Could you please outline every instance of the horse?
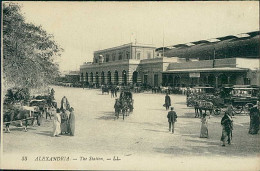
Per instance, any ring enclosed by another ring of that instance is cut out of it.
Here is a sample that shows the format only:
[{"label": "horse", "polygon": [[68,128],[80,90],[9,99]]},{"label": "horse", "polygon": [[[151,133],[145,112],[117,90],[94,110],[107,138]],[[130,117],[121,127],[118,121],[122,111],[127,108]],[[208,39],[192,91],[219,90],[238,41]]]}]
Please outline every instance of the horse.
[{"label": "horse", "polygon": [[129,110],[129,106],[127,101],[125,100],[124,100],[121,102],[121,106],[122,110],[121,108],[123,116],[123,121],[124,119],[124,117],[129,115],[128,110]]},{"label": "horse", "polygon": [[204,112],[206,115],[208,110],[209,112],[209,119],[211,114],[212,114],[214,106],[212,102],[210,102],[203,100],[199,100],[197,101],[198,105],[197,104],[195,109],[196,111],[196,107],[199,111],[200,117],[202,117],[202,110],[204,110]]}]

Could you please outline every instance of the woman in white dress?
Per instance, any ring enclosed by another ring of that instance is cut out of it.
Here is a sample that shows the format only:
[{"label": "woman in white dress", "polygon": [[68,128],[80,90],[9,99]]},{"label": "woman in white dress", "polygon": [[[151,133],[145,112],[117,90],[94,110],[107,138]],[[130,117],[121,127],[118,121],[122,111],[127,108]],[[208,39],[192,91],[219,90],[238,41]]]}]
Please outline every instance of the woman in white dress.
[{"label": "woman in white dress", "polygon": [[202,121],[201,127],[200,138],[208,138],[208,121],[206,117],[207,116],[206,113],[204,113],[202,118],[201,119],[201,123]]},{"label": "woman in white dress", "polygon": [[61,126],[61,120],[60,111],[61,110],[57,109],[57,112],[53,112],[54,116],[53,123],[53,137],[59,137],[60,132],[61,134],[61,129],[60,124]]}]

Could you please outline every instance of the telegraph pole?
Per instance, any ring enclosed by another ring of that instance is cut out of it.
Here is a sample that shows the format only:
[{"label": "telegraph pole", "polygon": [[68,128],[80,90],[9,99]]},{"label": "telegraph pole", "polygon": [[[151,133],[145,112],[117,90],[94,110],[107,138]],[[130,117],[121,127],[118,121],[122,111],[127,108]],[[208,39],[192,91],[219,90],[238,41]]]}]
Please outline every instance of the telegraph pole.
[{"label": "telegraph pole", "polygon": [[164,57],[164,25],[163,28],[163,53],[162,57]]}]

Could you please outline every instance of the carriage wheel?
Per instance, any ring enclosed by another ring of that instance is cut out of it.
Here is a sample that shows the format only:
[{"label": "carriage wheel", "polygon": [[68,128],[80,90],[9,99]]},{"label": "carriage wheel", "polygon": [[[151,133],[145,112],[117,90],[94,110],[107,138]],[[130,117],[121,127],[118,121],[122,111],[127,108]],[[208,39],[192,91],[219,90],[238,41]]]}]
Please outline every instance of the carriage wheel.
[{"label": "carriage wheel", "polygon": [[235,106],[233,109],[233,110],[235,113],[236,114],[241,114],[244,109],[244,107],[242,106]]},{"label": "carriage wheel", "polygon": [[222,111],[221,108],[217,107],[214,107],[213,110],[214,115],[219,115],[221,112]]}]

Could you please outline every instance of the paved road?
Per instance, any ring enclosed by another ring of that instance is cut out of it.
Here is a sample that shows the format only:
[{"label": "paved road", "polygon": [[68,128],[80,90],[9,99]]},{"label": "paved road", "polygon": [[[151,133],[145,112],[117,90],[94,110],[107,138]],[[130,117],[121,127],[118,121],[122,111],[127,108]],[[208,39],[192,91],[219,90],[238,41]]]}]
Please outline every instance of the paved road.
[{"label": "paved road", "polygon": [[[197,118],[194,118],[194,110],[191,108],[187,108],[185,103],[186,97],[181,95],[171,95],[172,101],[178,115],[178,119],[176,125],[175,134],[171,134],[168,130],[167,113],[163,107],[164,95],[160,94],[142,93],[133,95],[134,101],[134,112],[124,120],[121,117],[117,120],[114,119],[114,109],[113,111],[114,99],[108,95],[102,95],[100,90],[95,90],[76,88],[54,87],[56,92],[55,95],[59,106],[61,98],[65,95],[68,99],[72,107],[75,107],[76,123],[76,132],[74,137],[67,136],[57,137],[51,137],[52,125],[52,120],[44,120],[43,125],[39,127],[30,127],[27,132],[23,132],[20,128],[12,128],[10,134],[4,134],[4,154],[14,155],[16,154],[23,155],[29,153],[31,155],[48,154],[65,155],[76,156],[79,161],[81,156],[91,156],[95,157],[106,156],[102,159],[106,160],[111,156],[117,156],[128,164],[137,162],[141,168],[144,163],[146,168],[152,169],[156,167],[155,163],[167,163],[157,169],[174,167],[171,164],[173,157],[178,164],[185,166],[186,158],[191,158],[190,162],[195,162],[201,158],[208,159],[218,158],[220,160],[225,158],[232,159],[246,158],[255,159],[249,161],[252,165],[257,163],[256,158],[260,150],[260,135],[248,135],[249,120],[249,116],[244,115],[234,116],[234,128],[232,145],[224,147],[220,145],[221,128],[220,124],[221,116],[212,116],[209,120],[209,138],[205,139],[199,138],[201,121]],[[127,166],[118,164],[118,167],[128,168]],[[209,169],[206,165],[200,169]],[[238,166],[236,161],[233,162],[234,166]],[[146,159],[150,158],[148,165]],[[180,158],[184,160],[179,161]],[[213,160],[207,162],[214,162]],[[237,167],[241,169],[244,167]],[[214,163],[218,166],[217,162]]]}]

